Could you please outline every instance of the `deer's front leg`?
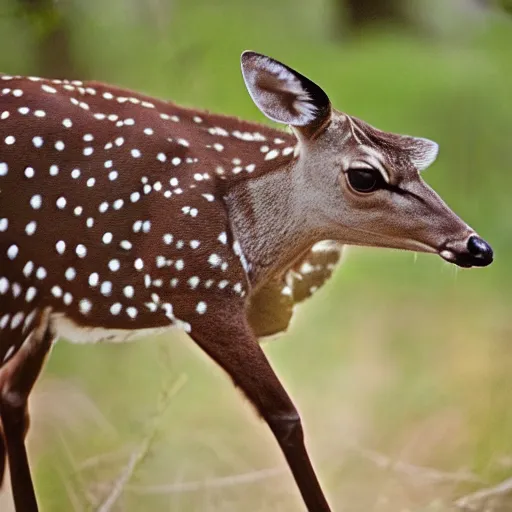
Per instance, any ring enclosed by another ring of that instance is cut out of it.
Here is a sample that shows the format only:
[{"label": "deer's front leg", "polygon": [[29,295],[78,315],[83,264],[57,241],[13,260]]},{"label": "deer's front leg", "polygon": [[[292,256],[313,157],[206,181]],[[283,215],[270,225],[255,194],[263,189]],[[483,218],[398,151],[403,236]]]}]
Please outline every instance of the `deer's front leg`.
[{"label": "deer's front leg", "polygon": [[6,457],[6,450],[3,436],[3,432],[1,428],[1,420],[0,423],[0,490],[2,489],[4,482],[5,475]]},{"label": "deer's front leg", "polygon": [[286,458],[309,512],[329,512],[330,510],[311,463],[304,442],[303,431],[299,415],[291,400],[272,369],[249,326],[242,307],[236,312],[230,307],[220,305],[216,308],[209,304],[207,312],[200,321],[194,321],[191,334],[192,338],[230,375],[236,386],[240,388],[272,430]]},{"label": "deer's front leg", "polygon": [[16,511],[21,512],[34,512],[38,510],[25,444],[25,437],[29,427],[28,400],[29,394],[39,375],[47,355],[55,338],[50,319],[51,310],[47,307],[32,326],[28,335],[18,350],[0,369],[0,417],[2,425],[4,442],[9,465],[13,495]]}]

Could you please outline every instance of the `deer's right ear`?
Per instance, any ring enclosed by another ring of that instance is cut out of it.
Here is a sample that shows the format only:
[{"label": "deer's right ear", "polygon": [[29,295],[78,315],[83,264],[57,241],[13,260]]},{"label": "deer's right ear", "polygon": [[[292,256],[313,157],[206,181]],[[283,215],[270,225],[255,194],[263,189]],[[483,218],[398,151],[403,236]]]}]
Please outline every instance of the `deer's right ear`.
[{"label": "deer's right ear", "polygon": [[253,100],[260,110],[271,120],[299,128],[311,128],[320,127],[331,115],[331,106],[328,96],[320,87],[304,76],[285,65],[273,59],[251,51],[245,51],[241,57],[241,67],[246,86]]}]

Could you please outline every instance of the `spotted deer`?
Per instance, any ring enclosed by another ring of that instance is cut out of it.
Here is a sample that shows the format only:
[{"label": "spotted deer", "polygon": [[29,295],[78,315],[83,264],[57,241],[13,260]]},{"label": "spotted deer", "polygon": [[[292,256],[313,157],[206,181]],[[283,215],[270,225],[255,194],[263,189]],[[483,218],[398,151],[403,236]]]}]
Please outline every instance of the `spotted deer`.
[{"label": "spotted deer", "polygon": [[271,120],[291,126],[291,133],[230,117],[194,110],[101,83],[0,75],[0,362],[1,474],[8,460],[16,510],[25,512],[38,510],[24,443],[29,423],[27,399],[54,341],[60,337],[79,342],[121,341],[174,327],[184,330],[230,376],[274,434],[310,512],[330,511],[306,451],[300,417],[258,344],[259,339],[285,331],[295,306],[311,295],[331,275],[345,244],[394,248],[438,254],[447,261],[463,267],[486,266],[493,261],[492,249],[423,182],[419,173],[435,161],[439,146],[430,140],[383,132],[356,118],[333,109],[325,92],[310,80],[280,62],[253,52],[242,54],[242,74],[253,102]]}]

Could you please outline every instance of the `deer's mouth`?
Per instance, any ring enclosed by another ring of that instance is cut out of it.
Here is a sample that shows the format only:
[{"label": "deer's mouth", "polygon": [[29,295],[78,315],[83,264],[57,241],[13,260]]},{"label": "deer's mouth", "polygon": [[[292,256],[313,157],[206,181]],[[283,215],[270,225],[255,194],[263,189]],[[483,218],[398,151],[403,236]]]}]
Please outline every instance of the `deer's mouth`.
[{"label": "deer's mouth", "polygon": [[439,251],[439,255],[446,261],[463,268],[480,267],[485,267],[491,264],[494,258],[494,254],[490,245],[484,240],[476,235],[472,235],[463,246],[460,244],[445,244]]}]

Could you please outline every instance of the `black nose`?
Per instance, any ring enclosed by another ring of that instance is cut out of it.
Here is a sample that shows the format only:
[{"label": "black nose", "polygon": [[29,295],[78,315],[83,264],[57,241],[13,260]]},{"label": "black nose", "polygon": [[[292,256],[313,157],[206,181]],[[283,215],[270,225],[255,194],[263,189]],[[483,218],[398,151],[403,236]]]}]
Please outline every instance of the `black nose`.
[{"label": "black nose", "polygon": [[493,251],[490,245],[485,241],[479,237],[475,236],[471,236],[468,241],[467,248],[471,256],[471,262],[473,266],[486,266],[493,262]]}]

